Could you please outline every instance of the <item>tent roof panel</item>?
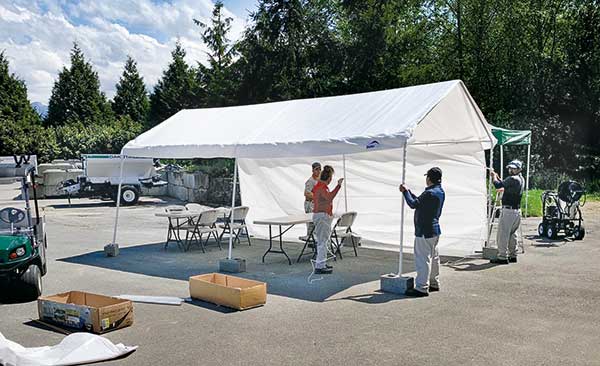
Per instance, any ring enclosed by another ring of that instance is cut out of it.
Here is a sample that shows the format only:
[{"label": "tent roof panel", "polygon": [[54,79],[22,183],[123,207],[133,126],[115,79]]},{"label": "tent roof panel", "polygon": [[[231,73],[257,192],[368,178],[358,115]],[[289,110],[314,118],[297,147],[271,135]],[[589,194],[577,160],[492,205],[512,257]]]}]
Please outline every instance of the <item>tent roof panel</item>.
[{"label": "tent roof panel", "polygon": [[[319,156],[363,152],[372,149],[387,149],[400,147],[412,136],[416,127],[450,92],[463,86],[460,80],[388,90],[340,96],[296,100],[234,107],[182,110],[165,121],[126,144],[122,153],[131,156],[144,156],[160,158],[227,157],[258,158],[305,156]],[[469,103],[464,103],[460,108],[469,110],[471,115],[475,115],[482,126],[487,125],[481,115]],[[482,138],[480,131],[472,132],[462,139]]]}]

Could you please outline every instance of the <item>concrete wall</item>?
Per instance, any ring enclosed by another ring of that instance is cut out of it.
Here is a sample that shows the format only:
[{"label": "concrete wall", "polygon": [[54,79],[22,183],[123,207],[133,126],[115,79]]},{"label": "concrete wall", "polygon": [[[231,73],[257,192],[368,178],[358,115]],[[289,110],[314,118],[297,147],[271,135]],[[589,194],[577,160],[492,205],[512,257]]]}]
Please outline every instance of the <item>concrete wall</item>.
[{"label": "concrete wall", "polygon": [[[207,175],[202,173],[168,172],[166,177],[168,182],[167,191],[167,195],[185,201],[198,203],[215,206],[227,206],[231,205],[231,200],[232,178],[211,178]],[[239,192],[239,182],[236,197],[236,205],[242,204]]]}]

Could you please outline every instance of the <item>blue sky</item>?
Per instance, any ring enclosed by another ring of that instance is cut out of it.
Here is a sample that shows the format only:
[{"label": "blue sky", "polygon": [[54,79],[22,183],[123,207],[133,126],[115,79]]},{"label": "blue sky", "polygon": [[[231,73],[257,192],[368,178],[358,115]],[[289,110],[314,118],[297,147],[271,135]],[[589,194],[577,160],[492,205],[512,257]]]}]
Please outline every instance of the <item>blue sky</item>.
[{"label": "blue sky", "polygon": [[[191,19],[209,20],[214,5],[211,0],[172,0],[168,1],[146,0],[82,0],[76,1],[54,0],[0,0],[0,50],[4,50],[10,62],[10,69],[27,83],[30,100],[47,104],[53,84],[63,66],[69,65],[69,52],[74,41],[78,42],[84,53],[98,71],[103,91],[112,98],[127,55],[131,55],[137,62],[149,90],[153,87],[169,61],[171,51],[178,38],[187,50],[187,61],[192,64],[206,61],[205,47],[201,42],[198,29]],[[249,12],[256,8],[256,0],[224,0],[226,14],[233,18],[231,39],[238,40],[246,24]]]}]

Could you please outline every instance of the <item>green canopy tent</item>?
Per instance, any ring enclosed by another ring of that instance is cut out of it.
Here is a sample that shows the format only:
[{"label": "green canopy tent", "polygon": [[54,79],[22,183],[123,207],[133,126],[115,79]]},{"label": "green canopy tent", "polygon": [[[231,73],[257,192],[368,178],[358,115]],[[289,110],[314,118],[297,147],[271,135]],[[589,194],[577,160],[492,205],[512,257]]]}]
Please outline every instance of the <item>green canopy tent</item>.
[{"label": "green canopy tent", "polygon": [[525,217],[527,217],[528,199],[529,178],[531,147],[531,130],[512,130],[491,126],[492,133],[497,140],[497,143],[500,147],[500,164],[501,168],[500,173],[501,178],[503,179],[504,164],[503,149],[503,145],[527,145],[526,177],[525,190],[526,194],[525,209]]}]

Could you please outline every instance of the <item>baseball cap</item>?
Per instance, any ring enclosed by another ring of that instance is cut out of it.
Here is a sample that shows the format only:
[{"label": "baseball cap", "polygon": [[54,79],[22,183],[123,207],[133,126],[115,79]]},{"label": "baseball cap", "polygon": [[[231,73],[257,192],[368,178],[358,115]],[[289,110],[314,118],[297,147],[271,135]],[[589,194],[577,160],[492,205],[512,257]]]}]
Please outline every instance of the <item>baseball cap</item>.
[{"label": "baseball cap", "polygon": [[321,164],[319,162],[315,162],[312,165],[312,169],[315,170],[313,169],[321,168]]},{"label": "baseball cap", "polygon": [[507,168],[519,169],[520,171],[522,168],[522,162],[518,160],[514,160],[510,162],[509,163],[506,167]]},{"label": "baseball cap", "polygon": [[438,167],[433,167],[429,169],[425,175],[425,176],[429,177],[432,182],[441,182],[442,176],[442,170]]}]

